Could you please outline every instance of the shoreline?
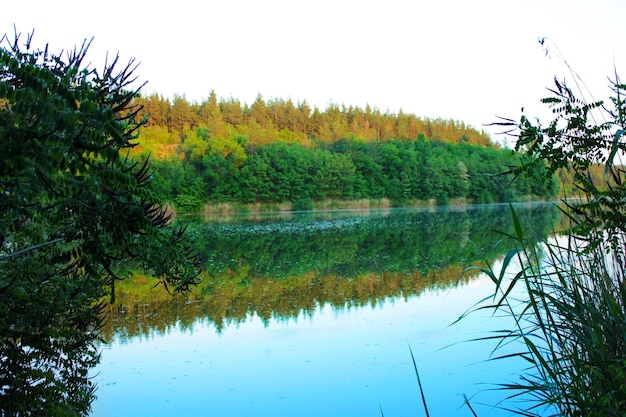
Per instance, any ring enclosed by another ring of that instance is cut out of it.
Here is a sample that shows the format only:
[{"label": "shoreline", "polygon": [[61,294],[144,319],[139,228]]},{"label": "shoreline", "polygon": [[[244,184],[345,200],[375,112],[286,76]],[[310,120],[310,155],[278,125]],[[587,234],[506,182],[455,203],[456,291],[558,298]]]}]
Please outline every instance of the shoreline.
[{"label": "shoreline", "polygon": [[[427,200],[418,200],[408,201],[401,204],[393,204],[387,199],[362,199],[358,200],[327,200],[316,202],[312,202],[312,206],[301,209],[295,208],[292,202],[274,203],[206,203],[202,210],[190,212],[178,212],[174,206],[167,205],[166,210],[172,215],[172,219],[198,217],[211,222],[228,222],[236,218],[252,220],[259,220],[267,216],[288,217],[300,213],[326,214],[330,216],[346,212],[362,212],[366,214],[373,210],[380,210],[387,211],[397,208],[428,208],[432,209],[443,207],[453,207],[457,208],[468,206],[485,205],[468,199],[452,199],[446,204],[438,204],[435,199]],[[528,196],[521,200],[513,202],[513,204],[524,203],[540,203],[545,201]],[[486,205],[509,204],[493,202]]]}]

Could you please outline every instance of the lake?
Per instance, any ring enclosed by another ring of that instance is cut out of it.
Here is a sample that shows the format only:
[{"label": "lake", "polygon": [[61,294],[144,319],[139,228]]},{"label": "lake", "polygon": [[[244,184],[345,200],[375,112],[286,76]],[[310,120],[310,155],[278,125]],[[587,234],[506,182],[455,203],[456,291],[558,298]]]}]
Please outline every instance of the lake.
[{"label": "lake", "polygon": [[[103,333],[102,361],[93,373],[98,388],[93,417],[154,416],[425,416],[412,358],[413,352],[431,416],[472,416],[463,403],[465,394],[480,416],[505,416],[511,414],[492,406],[505,396],[491,384],[514,381],[524,364],[510,360],[489,361],[494,345],[489,342],[466,342],[511,325],[509,317],[493,317],[488,313],[474,313],[454,324],[455,320],[494,290],[489,280],[475,271],[461,276],[465,266],[492,263],[497,268],[500,258],[511,248],[495,230],[510,231],[511,217],[508,205],[473,206],[254,215],[231,218],[228,222],[197,218],[186,220],[206,261],[204,281],[187,297],[169,296],[140,275],[123,282]],[[551,204],[516,204],[517,215],[540,236],[551,232],[558,220],[558,211]],[[514,351],[513,345],[497,354]]]}]

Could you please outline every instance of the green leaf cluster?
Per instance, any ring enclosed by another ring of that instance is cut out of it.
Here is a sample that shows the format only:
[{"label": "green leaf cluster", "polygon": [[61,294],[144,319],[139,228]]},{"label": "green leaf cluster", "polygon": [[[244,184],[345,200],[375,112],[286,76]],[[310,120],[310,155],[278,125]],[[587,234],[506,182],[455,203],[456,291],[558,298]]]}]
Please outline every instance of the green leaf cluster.
[{"label": "green leaf cluster", "polygon": [[554,117],[546,127],[538,121],[533,122],[522,114],[519,124],[510,119],[504,124],[517,128],[514,133],[517,137],[516,149],[529,158],[517,170],[519,174],[530,174],[549,182],[557,172],[561,177],[568,177],[572,185],[572,194],[565,197],[579,197],[574,201],[569,201],[568,206],[572,213],[573,233],[582,236],[588,236],[594,245],[599,244],[605,239],[604,232],[609,234],[608,240],[619,239],[618,235],[626,232],[626,212],[624,203],[626,196],[625,170],[622,160],[626,146],[623,135],[626,124],[626,103],[623,98],[626,88],[617,78],[611,82],[612,96],[609,104],[599,101],[589,102],[579,97],[566,84],[555,79],[555,87],[549,90],[553,95],[541,100],[552,109]]},{"label": "green leaf cluster", "polygon": [[132,89],[134,65],[132,61],[120,69],[117,57],[99,72],[83,64],[89,43],[61,55],[31,48],[31,36],[22,44],[18,34],[12,42],[4,36],[0,43],[0,407],[2,415],[87,415],[94,396],[94,387],[87,372],[100,359],[95,345],[102,322],[103,295],[114,294],[115,282],[124,278],[124,265],[131,261],[174,290],[183,291],[196,281],[198,263],[182,231],[167,228],[168,217],[149,186],[153,172],[147,161],[138,162],[128,158],[128,152],[135,144],[138,128],[142,125],[134,99],[138,94]]}]

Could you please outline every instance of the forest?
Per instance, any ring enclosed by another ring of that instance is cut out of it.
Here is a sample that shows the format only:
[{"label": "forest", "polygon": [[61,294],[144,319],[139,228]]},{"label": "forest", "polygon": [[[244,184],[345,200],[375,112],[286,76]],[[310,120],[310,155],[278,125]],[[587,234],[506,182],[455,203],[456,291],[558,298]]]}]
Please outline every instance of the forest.
[{"label": "forest", "polygon": [[135,98],[135,104],[142,109],[137,114],[148,119],[139,134],[132,156],[151,157],[156,170],[152,186],[160,196],[182,212],[200,211],[206,203],[232,202],[245,204],[289,202],[294,210],[312,209],[316,202],[328,200],[389,200],[393,206],[427,201],[446,205],[452,200],[481,203],[553,198],[558,189],[556,181],[546,186],[531,175],[513,180],[512,169],[521,164],[520,155],[493,142],[488,134],[458,121],[421,118],[411,114],[384,112],[366,105],[365,109],[330,104],[322,111],[303,102],[279,99],[265,101],[260,94],[250,106],[233,98],[221,99],[212,91],[207,99],[198,104],[178,95],[171,101],[156,94]]}]

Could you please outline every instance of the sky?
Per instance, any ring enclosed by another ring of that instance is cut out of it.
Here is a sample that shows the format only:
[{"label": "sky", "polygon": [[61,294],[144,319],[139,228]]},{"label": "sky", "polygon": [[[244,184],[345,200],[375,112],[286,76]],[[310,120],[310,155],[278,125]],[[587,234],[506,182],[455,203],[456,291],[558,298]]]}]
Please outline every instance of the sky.
[{"label": "sky", "polygon": [[[622,0],[378,0],[216,0],[136,1],[32,0],[4,2],[0,7],[0,33],[14,34],[14,27],[24,35],[34,30],[35,45],[49,44],[52,51],[68,50],[93,37],[88,57],[94,67],[101,67],[105,56],[118,54],[124,63],[133,57],[139,64],[136,74],[141,82],[147,81],[142,94],[158,93],[167,98],[184,95],[189,101],[202,102],[213,89],[219,98],[233,98],[250,105],[259,94],[266,100],[277,98],[309,103],[323,111],[330,104],[377,108],[383,112],[404,112],[430,118],[454,119],[490,133],[498,141],[497,129],[486,126],[504,116],[518,120],[523,107],[527,116],[545,119],[549,114],[539,102],[556,77],[572,81],[571,67],[597,100],[607,98],[609,77],[626,69],[626,28],[622,19],[626,14],[626,2]],[[548,38],[542,48],[537,39]]]}]

